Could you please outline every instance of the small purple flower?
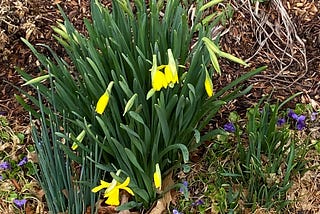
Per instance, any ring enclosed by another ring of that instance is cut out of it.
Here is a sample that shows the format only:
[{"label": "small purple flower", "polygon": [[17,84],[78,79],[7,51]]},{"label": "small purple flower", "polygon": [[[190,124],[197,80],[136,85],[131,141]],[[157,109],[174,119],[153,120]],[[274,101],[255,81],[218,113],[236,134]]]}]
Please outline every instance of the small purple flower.
[{"label": "small purple flower", "polygon": [[232,133],[236,131],[236,129],[233,123],[231,122],[227,123],[224,125],[224,130],[228,132],[231,132]]},{"label": "small purple flower", "polygon": [[203,205],[204,203],[205,202],[201,199],[200,199],[196,201],[196,206]]},{"label": "small purple flower", "polygon": [[299,123],[304,122],[306,118],[307,117],[303,115],[299,115],[301,116],[298,116],[297,121]]},{"label": "small purple flower", "polygon": [[298,116],[295,112],[294,114],[294,111],[291,109],[289,109],[288,116],[289,117],[295,120],[297,120]]},{"label": "small purple flower", "polygon": [[28,158],[26,157],[24,157],[17,165],[21,167],[21,166],[25,165],[28,161]]},{"label": "small purple flower", "polygon": [[317,118],[318,112],[313,112],[311,115],[311,121],[315,121]]},{"label": "small purple flower", "polygon": [[285,118],[280,118],[279,120],[278,118],[277,125],[277,126],[281,126],[285,124],[286,122]]},{"label": "small purple flower", "polygon": [[298,130],[301,130],[305,128],[305,122],[306,116],[302,115],[300,115],[299,117],[298,115],[297,121],[297,125],[296,126]]},{"label": "small purple flower", "polygon": [[5,170],[12,168],[11,167],[10,163],[6,161],[5,161],[1,163],[0,164],[0,169]]},{"label": "small purple flower", "polygon": [[188,182],[187,181],[183,181],[183,186],[185,187],[181,187],[179,191],[182,193],[184,193],[185,188],[187,192],[188,190]]},{"label": "small purple flower", "polygon": [[13,202],[18,208],[22,208],[25,204],[27,201],[26,199],[20,199],[22,200],[16,199],[14,199]]},{"label": "small purple flower", "polygon": [[201,199],[200,199],[198,200],[197,200],[190,205],[195,206],[203,205],[204,203],[205,202]]},{"label": "small purple flower", "polygon": [[181,214],[177,209],[173,209],[172,213],[175,214]]},{"label": "small purple flower", "polygon": [[0,181],[3,180],[3,176],[1,174],[0,177]]}]

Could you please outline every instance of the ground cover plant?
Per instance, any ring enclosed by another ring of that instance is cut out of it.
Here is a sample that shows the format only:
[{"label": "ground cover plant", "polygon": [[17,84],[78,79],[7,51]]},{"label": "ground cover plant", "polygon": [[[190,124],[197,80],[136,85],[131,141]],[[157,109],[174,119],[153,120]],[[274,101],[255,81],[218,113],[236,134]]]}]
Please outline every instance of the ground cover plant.
[{"label": "ground cover plant", "polygon": [[195,174],[184,181],[190,188],[194,185],[200,185],[207,190],[201,197],[191,196],[192,200],[185,200],[182,196],[176,209],[184,213],[205,213],[209,211],[213,213],[255,213],[290,213],[290,204],[295,201],[286,197],[293,184],[293,176],[302,175],[310,170],[309,165],[311,160],[306,158],[308,152],[317,148],[317,141],[311,141],[311,133],[303,137],[303,131],[316,122],[318,113],[313,111],[310,105],[297,104],[295,109],[284,108],[285,104],[297,94],[282,103],[271,104],[263,99],[257,104],[247,110],[246,118],[242,118],[237,112],[231,112],[226,123],[221,128],[226,132],[214,138],[205,158],[205,176],[201,173]]},{"label": "ground cover plant", "polygon": [[[99,198],[99,194],[94,194],[104,189],[105,204],[116,206],[117,211],[129,209],[141,210],[150,208],[153,203],[174,186],[162,186],[161,181],[170,176],[173,169],[181,168],[188,173],[189,151],[198,147],[205,138],[218,134],[221,130],[215,130],[200,137],[200,132],[224,104],[248,92],[252,87],[242,87],[240,83],[263,70],[264,67],[250,71],[218,91],[213,90],[212,76],[222,73],[217,58],[226,58],[244,66],[248,66],[244,61],[220,50],[217,41],[211,40],[211,29],[229,13],[227,11],[206,15],[208,10],[221,1],[205,3],[199,0],[194,11],[195,15],[188,19],[187,2],[171,1],[167,3],[152,1],[148,4],[144,1],[136,1],[133,5],[128,1],[113,1],[112,8],[107,8],[97,1],[91,1],[92,22],[85,20],[88,36],[79,33],[64,15],[65,22],[53,28],[56,33],[56,38],[68,53],[71,63],[67,63],[48,47],[44,45],[51,53],[50,57],[40,54],[28,41],[24,41],[38,58],[42,66],[42,76],[34,78],[20,70],[21,75],[26,79],[25,85],[32,85],[38,94],[37,98],[24,93],[39,110],[32,108],[20,96],[16,96],[17,100],[30,111],[33,122],[33,136],[39,160],[39,180],[45,191],[49,210],[55,212],[82,213],[86,211],[94,213],[97,208],[95,204]],[[176,184],[183,189],[184,185]]]},{"label": "ground cover plant", "polygon": [[35,178],[35,171],[31,162],[34,161],[34,147],[30,145],[28,146],[24,145],[24,141],[25,135],[20,132],[14,132],[9,122],[5,116],[0,116],[0,140],[1,144],[0,149],[0,156],[1,160],[0,165],[0,195],[2,202],[0,207],[0,211],[7,213],[19,213],[23,210],[29,200],[29,206],[33,202],[41,211],[41,206],[38,199],[35,196],[38,192],[39,187]]}]

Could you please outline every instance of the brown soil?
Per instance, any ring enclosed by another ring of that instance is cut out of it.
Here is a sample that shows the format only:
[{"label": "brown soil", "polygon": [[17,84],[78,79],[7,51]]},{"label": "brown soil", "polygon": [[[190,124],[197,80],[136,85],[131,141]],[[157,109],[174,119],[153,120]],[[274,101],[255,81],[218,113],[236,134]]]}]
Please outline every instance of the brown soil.
[{"label": "brown soil", "polygon": [[[320,94],[319,84],[320,80],[320,2],[311,0],[271,0],[251,6],[247,3],[251,0],[230,0],[235,9],[235,14],[230,24],[217,30],[215,33],[222,33],[221,48],[238,57],[248,60],[252,67],[257,67],[261,65],[268,65],[268,69],[263,73],[253,78],[250,82],[254,85],[254,89],[246,98],[232,103],[226,111],[236,110],[241,112],[263,96],[273,93],[273,98],[283,100],[295,93],[302,91],[303,95],[297,98],[295,102],[311,103],[315,109],[319,110]],[[1,0],[0,6],[0,115],[6,115],[14,125],[16,129],[23,129],[24,126],[28,126],[28,115],[15,100],[14,95],[20,93],[15,87],[20,87],[23,81],[15,70],[15,66],[20,67],[32,75],[37,76],[39,73],[37,60],[20,38],[25,38],[33,44],[47,44],[63,58],[66,54],[53,38],[51,26],[62,19],[56,4],[60,5],[69,18],[80,31],[85,32],[82,20],[89,17],[89,0],[68,0],[64,1],[58,0],[45,1],[41,0]],[[313,198],[307,197],[305,204],[310,204],[309,208],[300,208],[296,211],[320,212],[320,201],[319,188],[301,178],[297,184],[305,192],[313,192]],[[221,59],[223,75],[215,81],[217,87],[223,86],[248,70]],[[307,180],[319,183],[319,176],[316,171],[315,174],[307,174]],[[48,52],[43,48],[38,48],[43,53]]]}]

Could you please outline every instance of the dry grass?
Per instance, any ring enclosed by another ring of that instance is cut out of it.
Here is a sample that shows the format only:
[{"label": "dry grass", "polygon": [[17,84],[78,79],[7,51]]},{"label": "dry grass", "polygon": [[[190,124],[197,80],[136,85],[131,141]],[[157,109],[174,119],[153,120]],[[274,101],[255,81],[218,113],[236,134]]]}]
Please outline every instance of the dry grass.
[{"label": "dry grass", "polygon": [[[296,28],[281,0],[270,0],[263,3],[256,1],[254,5],[251,2],[251,0],[233,0],[234,7],[247,18],[249,13],[251,26],[255,37],[259,47],[255,53],[247,60],[249,61],[258,55],[262,50],[267,51],[266,57],[268,58],[270,62],[274,62],[276,67],[278,67],[280,71],[277,75],[273,77],[274,79],[289,67],[293,61],[297,62],[307,70],[308,65],[307,61],[305,44],[298,35]],[[266,7],[273,8],[266,11]],[[302,63],[300,59],[302,55],[303,61]],[[273,14],[269,12],[273,10]]]}]

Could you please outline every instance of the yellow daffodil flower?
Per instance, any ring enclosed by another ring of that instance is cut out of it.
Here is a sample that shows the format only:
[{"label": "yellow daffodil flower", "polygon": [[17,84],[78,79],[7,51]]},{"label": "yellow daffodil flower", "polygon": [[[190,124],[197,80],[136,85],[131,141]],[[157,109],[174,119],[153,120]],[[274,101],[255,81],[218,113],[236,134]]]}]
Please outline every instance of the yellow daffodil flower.
[{"label": "yellow daffodil flower", "polygon": [[95,111],[99,114],[103,114],[104,111],[108,104],[110,96],[110,92],[113,86],[113,82],[114,81],[110,82],[107,89],[104,93],[105,94],[102,94],[97,103]]},{"label": "yellow daffodil flower", "polygon": [[178,82],[178,77],[177,68],[174,57],[173,58],[172,50],[170,49],[168,49],[168,61],[169,61],[165,68],[165,75],[168,82],[169,83],[173,83],[173,84]]},{"label": "yellow daffodil flower", "polygon": [[206,92],[208,96],[208,97],[212,97],[213,93],[213,86],[211,78],[209,75],[208,71],[206,69],[206,76],[204,85],[205,87]]},{"label": "yellow daffodil flower", "polygon": [[109,95],[108,91],[105,91],[105,92],[99,99],[96,106],[96,112],[99,114],[103,114],[103,111],[104,113],[106,107],[108,104],[110,95]]},{"label": "yellow daffodil flower", "polygon": [[162,183],[161,174],[160,168],[158,162],[156,165],[156,171],[154,173],[154,183],[156,188],[160,190],[161,190]]},{"label": "yellow daffodil flower", "polygon": [[168,84],[172,88],[174,84],[178,82],[178,78],[177,67],[171,49],[168,49],[168,61],[169,61],[167,65],[163,65],[157,66],[157,60],[156,55],[153,55],[153,65],[151,69],[150,68],[151,72],[152,88],[155,91],[159,91],[163,88],[167,88]]},{"label": "yellow daffodil flower", "polygon": [[125,181],[122,183],[117,182],[114,178],[111,183],[106,182],[102,180],[100,181],[100,185],[92,189],[92,193],[93,191],[94,193],[99,191],[102,189],[106,188],[104,195],[105,199],[106,197],[107,199],[105,203],[109,205],[117,206],[120,205],[119,195],[120,189],[122,189],[128,192],[129,194],[134,195],[133,191],[128,187],[127,187],[130,182],[130,178],[128,176]]}]

